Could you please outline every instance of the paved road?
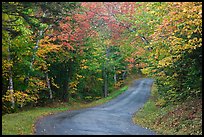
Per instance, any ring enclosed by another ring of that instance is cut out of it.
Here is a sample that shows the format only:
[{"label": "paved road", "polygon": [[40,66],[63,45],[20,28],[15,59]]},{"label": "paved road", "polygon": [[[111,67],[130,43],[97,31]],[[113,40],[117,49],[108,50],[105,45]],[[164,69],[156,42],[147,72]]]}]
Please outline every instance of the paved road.
[{"label": "paved road", "polygon": [[132,85],[129,89],[119,96],[111,101],[99,106],[78,110],[62,112],[54,115],[47,116],[41,119],[37,122],[35,127],[36,129],[36,135],[155,135],[156,133],[147,129],[141,127],[133,124],[132,119],[133,114],[140,108],[141,108],[148,98],[150,94],[150,91],[153,80],[145,78],[134,81]]}]

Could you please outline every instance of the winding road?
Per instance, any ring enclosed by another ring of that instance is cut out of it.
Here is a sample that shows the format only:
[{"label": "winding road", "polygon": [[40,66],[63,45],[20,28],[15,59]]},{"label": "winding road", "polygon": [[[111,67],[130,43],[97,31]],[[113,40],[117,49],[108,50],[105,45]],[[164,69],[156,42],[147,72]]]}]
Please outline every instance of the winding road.
[{"label": "winding road", "polygon": [[138,125],[133,124],[132,117],[135,112],[142,107],[149,97],[152,84],[154,79],[144,78],[143,79],[135,80],[132,85],[128,89],[128,90],[123,93],[116,98],[102,105],[90,108],[87,108],[79,110],[68,111],[48,116],[42,118],[37,121],[35,127],[36,131],[35,134],[38,135],[155,135],[156,133],[148,129],[143,128]]}]

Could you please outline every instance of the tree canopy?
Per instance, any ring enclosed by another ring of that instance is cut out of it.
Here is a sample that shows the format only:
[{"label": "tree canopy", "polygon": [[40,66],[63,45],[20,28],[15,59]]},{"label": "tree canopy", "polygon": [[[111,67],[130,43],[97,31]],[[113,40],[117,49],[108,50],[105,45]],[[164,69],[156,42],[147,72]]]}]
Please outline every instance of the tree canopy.
[{"label": "tree canopy", "polygon": [[154,78],[158,86],[160,98],[166,103],[172,103],[184,100],[190,97],[201,98],[202,64],[202,2],[112,2],[2,2],[2,97],[3,113],[9,113],[14,112],[23,107],[30,106],[40,106],[50,102],[59,100],[67,102],[74,100],[91,101],[108,96],[114,89],[122,86],[127,76],[134,75],[143,75]]}]

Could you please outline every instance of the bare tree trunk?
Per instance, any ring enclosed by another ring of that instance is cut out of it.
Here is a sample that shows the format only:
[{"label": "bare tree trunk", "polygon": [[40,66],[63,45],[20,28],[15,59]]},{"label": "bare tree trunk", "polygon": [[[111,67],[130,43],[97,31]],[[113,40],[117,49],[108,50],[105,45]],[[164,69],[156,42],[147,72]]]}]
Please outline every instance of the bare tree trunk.
[{"label": "bare tree trunk", "polygon": [[125,80],[126,76],[127,70],[125,70],[122,75],[122,79]]},{"label": "bare tree trunk", "polygon": [[103,71],[102,72],[104,85],[103,86],[103,96],[106,97],[108,96],[108,86],[107,77],[106,68],[104,64],[103,65]]},{"label": "bare tree trunk", "polygon": [[53,97],[51,88],[49,79],[48,74],[46,71],[46,81],[49,92],[50,95],[50,99],[54,98]]},{"label": "bare tree trunk", "polygon": [[[12,102],[11,108],[14,108],[15,106],[15,102],[14,97],[13,93],[14,95],[13,81],[12,73],[12,69],[13,68],[9,67],[9,80],[8,91],[10,92],[11,100],[11,104]],[[11,42],[9,37],[8,40],[8,44],[9,42],[8,49],[8,62],[12,61],[11,60],[10,54],[10,50]]]},{"label": "bare tree trunk", "polygon": [[105,67],[104,74],[104,97],[107,97],[108,95],[108,87],[107,76],[106,69]]},{"label": "bare tree trunk", "polygon": [[11,108],[14,108],[15,104],[14,96],[13,93],[14,95],[13,85],[13,81],[11,73],[12,73],[10,69],[9,83],[8,90],[10,92],[11,100],[11,104],[12,102]]},{"label": "bare tree trunk", "polygon": [[116,85],[117,82],[117,76],[115,66],[114,67],[114,73],[115,71],[114,76],[114,81]]}]

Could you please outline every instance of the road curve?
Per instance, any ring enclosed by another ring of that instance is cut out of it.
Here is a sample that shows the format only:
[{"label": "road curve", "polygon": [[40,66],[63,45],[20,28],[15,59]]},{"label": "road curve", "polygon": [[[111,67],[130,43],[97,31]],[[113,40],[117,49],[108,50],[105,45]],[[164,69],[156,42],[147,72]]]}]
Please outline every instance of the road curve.
[{"label": "road curve", "polygon": [[38,120],[35,125],[35,134],[38,135],[155,135],[156,133],[148,129],[143,128],[137,125],[133,124],[132,119],[133,114],[140,108],[141,108],[148,98],[150,94],[151,86],[154,79],[144,78],[143,79],[135,80],[132,85],[124,93],[120,95],[116,98],[102,105],[90,108],[83,109],[63,112],[45,117]]}]

